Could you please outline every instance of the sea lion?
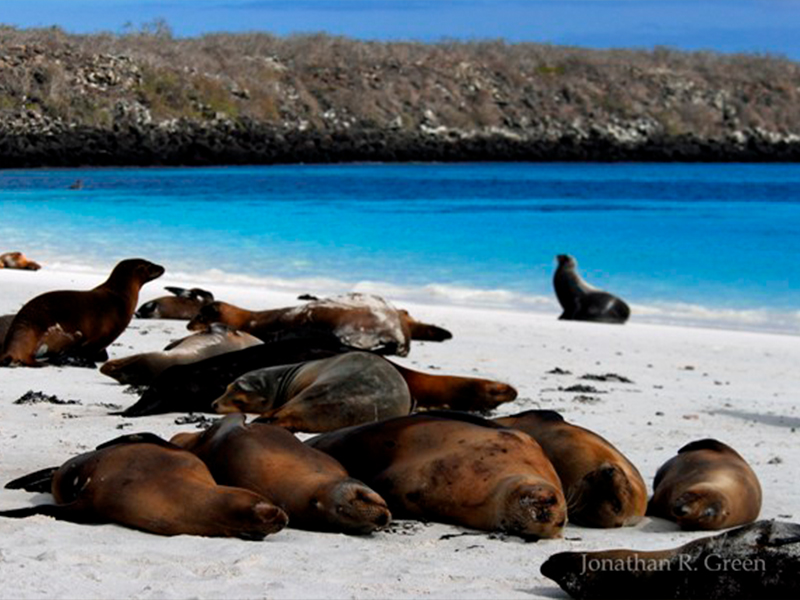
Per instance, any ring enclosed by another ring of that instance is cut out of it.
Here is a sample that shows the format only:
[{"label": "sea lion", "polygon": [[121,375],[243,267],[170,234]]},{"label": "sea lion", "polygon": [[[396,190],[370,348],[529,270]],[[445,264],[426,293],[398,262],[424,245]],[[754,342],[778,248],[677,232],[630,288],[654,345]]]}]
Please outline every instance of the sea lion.
[{"label": "sea lion", "polygon": [[675,521],[683,530],[716,530],[750,523],[757,518],[761,508],[762,492],[758,479],[749,465],[735,450],[723,443],[713,439],[704,439],[689,443],[682,448],[657,471],[653,485],[654,493],[648,505],[647,514]]},{"label": "sea lion", "polygon": [[697,539],[677,548],[656,551],[614,550],[586,552],[563,552],[552,555],[541,565],[541,573],[554,581],[574,599],[633,599],[652,598],[725,600],[792,599],[800,597],[800,526],[793,522],[759,521],[752,524],[709,537]]},{"label": "sea lion", "polygon": [[558,473],[567,501],[569,520],[574,523],[585,526],[610,528],[636,524],[644,516],[647,505],[647,491],[645,483],[636,467],[608,441],[591,431],[565,421],[558,412],[547,410],[530,410],[515,415],[494,419],[496,423],[524,431],[538,442]]},{"label": "sea lion", "polygon": [[135,434],[118,438],[69,460],[59,468],[44,470],[11,482],[5,487],[35,491],[51,491],[56,504],[44,504],[0,512],[0,516],[20,518],[40,514],[78,523],[115,523],[161,535],[181,535],[226,536],[258,540],[283,528],[289,520],[285,512],[260,495],[245,489],[218,485],[203,462],[196,456],[151,434]]},{"label": "sea lion", "polygon": [[119,414],[130,417],[173,412],[214,412],[210,404],[225,392],[227,385],[244,373],[268,366],[274,366],[324,358],[352,350],[352,348],[345,346],[332,334],[313,337],[302,337],[276,340],[241,350],[220,355],[189,364],[172,366],[159,374],[142,394],[139,401]]},{"label": "sea lion", "polygon": [[245,373],[230,384],[224,394],[212,403],[212,408],[221,413],[240,412],[260,413],[263,417],[258,421],[272,423],[292,431],[323,432],[359,424],[409,414],[412,405],[409,390],[403,378],[392,365],[379,356],[364,352],[350,352],[327,358],[288,365],[269,367]]},{"label": "sea lion", "polygon": [[29,366],[38,366],[37,357],[63,353],[93,357],[100,353],[123,332],[131,320],[138,298],[139,291],[144,284],[162,275],[164,271],[163,267],[142,259],[126,259],[117,264],[106,281],[90,291],[55,291],[42,294],[27,302],[15,316],[6,335],[3,351],[0,355],[0,365],[17,364]]},{"label": "sea lion", "polygon": [[330,454],[344,465],[350,475],[364,482],[384,498],[395,517],[439,521],[487,531],[501,531],[527,538],[547,538],[559,536],[566,521],[566,505],[557,473],[539,445],[526,434],[465,413],[431,411],[348,428],[320,435],[305,442],[312,447]]},{"label": "sea lion", "polygon": [[244,332],[233,330],[223,324],[217,323],[212,325],[206,330],[185,337],[166,346],[163,351],[143,353],[108,361],[101,367],[100,372],[124,384],[140,386],[150,384],[157,375],[173,365],[193,363],[210,357],[262,344],[261,340]]},{"label": "sea lion", "polygon": [[219,484],[249,489],[265,497],[287,513],[292,527],[318,531],[332,531],[353,534],[368,534],[387,525],[392,517],[385,502],[380,496],[361,482],[349,477],[343,466],[330,456],[307,446],[285,429],[264,423],[245,423],[245,415],[235,414],[219,419],[211,428],[199,433],[180,433],[172,438],[172,442],[194,453],[204,461]]},{"label": "sea lion", "polygon": [[0,268],[5,268],[29,270],[39,270],[42,266],[38,263],[29,259],[21,252],[15,252],[8,252],[0,254]]},{"label": "sea lion", "polygon": [[327,299],[312,301],[299,306],[261,311],[252,311],[222,302],[213,302],[201,308],[199,314],[188,323],[189,330],[201,329],[212,322],[222,322],[234,328],[245,331],[265,340],[274,334],[284,331],[307,332],[308,336],[317,333],[334,333],[343,343],[355,348],[385,354],[407,355],[410,347],[409,329],[404,327],[398,311],[385,300],[377,296],[354,293]]},{"label": "sea lion", "polygon": [[214,301],[214,297],[212,293],[199,288],[188,289],[168,286],[164,288],[173,294],[172,296],[163,296],[142,304],[134,313],[137,318],[189,320],[196,316],[202,307]]},{"label": "sea lion", "polygon": [[556,295],[563,311],[559,318],[563,320],[574,320],[613,323],[625,323],[630,315],[630,308],[622,299],[609,293],[589,285],[577,272],[577,262],[573,256],[561,254],[556,257],[558,262],[553,281]]}]

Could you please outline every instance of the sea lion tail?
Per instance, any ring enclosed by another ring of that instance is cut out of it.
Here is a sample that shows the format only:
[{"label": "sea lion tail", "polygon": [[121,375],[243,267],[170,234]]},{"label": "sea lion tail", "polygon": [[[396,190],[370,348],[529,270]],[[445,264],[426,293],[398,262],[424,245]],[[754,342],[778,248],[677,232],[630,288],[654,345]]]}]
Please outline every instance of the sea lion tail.
[{"label": "sea lion tail", "polygon": [[59,467],[52,467],[43,469],[8,482],[5,486],[6,489],[22,489],[29,492],[51,493],[51,484],[53,476]]}]

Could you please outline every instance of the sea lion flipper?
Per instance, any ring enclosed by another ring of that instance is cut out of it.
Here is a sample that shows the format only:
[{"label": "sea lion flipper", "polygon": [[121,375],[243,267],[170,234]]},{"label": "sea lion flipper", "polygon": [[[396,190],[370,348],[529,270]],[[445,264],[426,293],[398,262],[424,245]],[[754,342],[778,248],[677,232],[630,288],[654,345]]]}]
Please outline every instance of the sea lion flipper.
[{"label": "sea lion flipper", "polygon": [[52,478],[59,467],[51,467],[31,473],[9,482],[4,487],[7,489],[22,489],[29,492],[51,493]]},{"label": "sea lion flipper", "polygon": [[168,291],[174,295],[178,297],[185,297],[188,292],[188,290],[184,288],[171,286],[165,286],[164,289]]},{"label": "sea lion flipper", "polygon": [[57,504],[41,504],[22,508],[0,511],[0,517],[15,518],[26,518],[31,516],[42,515],[48,516],[57,519],[77,523],[82,523],[87,524],[96,523],[97,519],[92,516],[91,512],[87,512],[81,505],[79,501],[61,505]]},{"label": "sea lion flipper", "polygon": [[112,439],[97,446],[95,450],[98,450],[121,444],[144,443],[154,444],[169,448],[178,448],[177,446],[152,433],[146,432],[129,434]]}]

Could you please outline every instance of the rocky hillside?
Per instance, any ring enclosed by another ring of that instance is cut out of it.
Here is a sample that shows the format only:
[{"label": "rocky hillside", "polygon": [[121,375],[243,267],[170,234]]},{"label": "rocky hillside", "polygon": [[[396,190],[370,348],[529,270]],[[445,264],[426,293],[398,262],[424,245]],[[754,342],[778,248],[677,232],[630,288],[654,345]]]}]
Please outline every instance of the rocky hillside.
[{"label": "rocky hillside", "polygon": [[71,36],[58,29],[28,30],[0,27],[0,167],[59,165],[180,164],[430,160],[800,160],[800,64],[776,57],[679,52],[667,49],[598,51],[533,44],[508,44],[498,41],[463,43],[373,43],[320,35],[278,38],[267,34],[214,35],[178,40],[162,30],[116,35]]}]

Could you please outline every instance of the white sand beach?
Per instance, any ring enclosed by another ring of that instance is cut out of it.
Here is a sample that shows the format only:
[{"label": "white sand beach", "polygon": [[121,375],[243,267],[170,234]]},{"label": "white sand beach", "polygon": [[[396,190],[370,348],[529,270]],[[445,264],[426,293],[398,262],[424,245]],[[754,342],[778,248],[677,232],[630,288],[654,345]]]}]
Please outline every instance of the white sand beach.
[{"label": "white sand beach", "polygon": [[[497,416],[534,408],[555,409],[570,421],[593,430],[610,440],[637,465],[650,489],[657,468],[690,441],[712,436],[734,447],[752,465],[765,493],[761,518],[800,521],[800,497],[797,476],[800,459],[797,367],[800,363],[800,340],[797,336],[638,323],[635,314],[625,326],[557,321],[557,311],[542,313],[406,303],[387,297],[419,319],[448,328],[455,336],[444,343],[413,343],[410,355],[400,362],[422,370],[491,378],[511,383],[520,391],[518,399],[499,408]],[[564,592],[538,572],[543,561],[554,552],[615,548],[657,549],[674,547],[705,534],[680,532],[672,522],[647,518],[634,527],[606,531],[567,525],[562,538],[529,543],[517,538],[413,521],[395,521],[387,530],[363,538],[286,529],[259,542],[186,536],[166,538],[113,525],[85,526],[38,516],[23,520],[0,518],[0,598],[565,598]],[[134,403],[137,398],[95,369],[50,367],[0,369],[0,483],[62,462],[121,434],[149,431],[167,438],[178,432],[195,430],[194,424],[175,424],[178,413],[132,419],[107,414]],[[46,269],[36,272],[0,270],[0,314],[15,312],[31,297],[52,289],[89,289],[106,279],[104,274]],[[135,320],[109,350],[112,358],[163,348],[171,340],[188,335],[183,321]],[[250,308],[263,309],[296,304],[295,294],[246,284],[209,287],[217,298]],[[0,489],[0,511],[48,499],[21,491]],[[192,284],[168,273],[144,288],[139,302],[163,295],[163,286]],[[29,390],[77,402],[73,404],[14,404]],[[611,373],[626,377],[631,383],[580,380],[583,375]],[[592,386],[596,391],[572,392],[563,389],[579,383]],[[556,367],[568,374],[551,373]]]}]

